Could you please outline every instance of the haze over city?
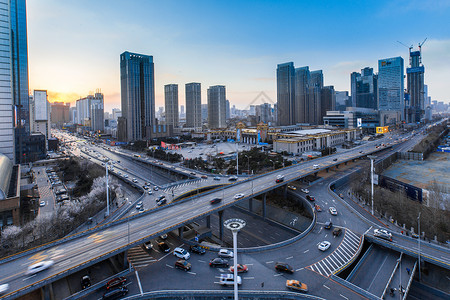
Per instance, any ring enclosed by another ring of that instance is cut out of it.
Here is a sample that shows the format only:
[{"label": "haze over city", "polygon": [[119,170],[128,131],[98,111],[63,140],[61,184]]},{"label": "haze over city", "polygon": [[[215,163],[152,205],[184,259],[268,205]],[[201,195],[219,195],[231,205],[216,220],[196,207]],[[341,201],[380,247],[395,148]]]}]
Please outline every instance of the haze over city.
[{"label": "haze over city", "polygon": [[[164,84],[173,83],[202,82],[202,103],[206,103],[206,86],[222,84],[227,86],[227,98],[239,108],[246,108],[262,90],[276,103],[276,64],[295,60],[297,65],[323,70],[325,85],[334,85],[336,91],[350,90],[350,73],[366,67],[373,67],[376,72],[378,58],[402,56],[408,65],[408,49],[397,42],[401,42],[416,49],[419,43],[428,38],[423,48],[423,62],[426,67],[426,83],[432,100],[449,102],[446,83],[442,78],[450,78],[450,36],[448,24],[450,1],[365,1],[361,2],[259,1],[230,1],[224,2],[194,1],[127,1],[126,5],[121,1],[66,1],[46,0],[29,2],[27,9],[28,18],[29,66],[30,89],[47,89],[50,101],[72,102],[100,88],[105,95],[105,112],[120,106],[119,54],[126,50],[154,56],[155,66],[156,107],[164,105]],[[180,89],[180,99],[184,99],[184,89]]]}]

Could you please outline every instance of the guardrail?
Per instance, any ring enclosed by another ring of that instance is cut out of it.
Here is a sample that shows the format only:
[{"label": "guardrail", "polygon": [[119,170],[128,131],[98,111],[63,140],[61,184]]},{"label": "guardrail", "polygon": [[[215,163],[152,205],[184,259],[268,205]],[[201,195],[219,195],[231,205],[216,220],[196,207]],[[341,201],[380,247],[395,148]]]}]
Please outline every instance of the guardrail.
[{"label": "guardrail", "polygon": [[411,273],[411,275],[405,290],[405,295],[404,293],[403,299],[406,299],[407,295],[411,285],[412,281],[414,277],[415,271],[417,267],[417,260],[414,265],[413,269]]},{"label": "guardrail", "polygon": [[[161,290],[163,291],[146,292],[148,293],[130,296],[122,299],[172,299],[176,300],[193,299],[200,300],[221,299],[219,300],[233,298],[233,290]],[[263,291],[241,290],[239,293],[239,299],[247,300],[262,299],[305,299],[326,300],[323,298],[306,294],[282,291]]]},{"label": "guardrail", "polygon": [[333,274],[330,276],[331,280],[332,280],[336,282],[365,297],[369,299],[375,300],[379,300],[380,298],[365,290],[341,278],[334,274]]},{"label": "guardrail", "polygon": [[[400,260],[397,260],[397,262],[394,268],[386,285],[384,289],[382,294],[381,299],[384,299],[384,297],[391,282],[395,273],[398,268],[403,255],[403,253],[401,253],[400,256]],[[411,273],[414,274],[414,271]],[[372,243],[371,245],[373,245]],[[411,277],[413,277],[412,275]]]},{"label": "guardrail", "polygon": [[371,244],[364,254],[360,261],[358,263],[355,267],[350,273],[347,277],[346,280],[349,281],[353,278],[354,274],[357,270],[359,265],[363,262],[372,250],[373,246],[373,244]]}]

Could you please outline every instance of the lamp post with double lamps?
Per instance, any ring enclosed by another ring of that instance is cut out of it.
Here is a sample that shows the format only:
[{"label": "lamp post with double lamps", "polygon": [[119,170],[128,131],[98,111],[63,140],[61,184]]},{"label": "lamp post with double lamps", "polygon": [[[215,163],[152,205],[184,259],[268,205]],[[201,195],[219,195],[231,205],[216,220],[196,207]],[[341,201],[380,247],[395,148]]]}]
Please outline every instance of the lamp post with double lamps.
[{"label": "lamp post with double lamps", "polygon": [[224,222],[224,226],[232,231],[233,239],[233,257],[234,263],[233,261],[234,268],[233,266],[234,276],[233,274],[234,280],[234,300],[238,300],[238,288],[237,273],[238,275],[237,268],[238,270],[237,261],[237,235],[239,231],[240,230],[245,227],[246,223],[244,220],[235,218],[233,219],[229,219]]}]

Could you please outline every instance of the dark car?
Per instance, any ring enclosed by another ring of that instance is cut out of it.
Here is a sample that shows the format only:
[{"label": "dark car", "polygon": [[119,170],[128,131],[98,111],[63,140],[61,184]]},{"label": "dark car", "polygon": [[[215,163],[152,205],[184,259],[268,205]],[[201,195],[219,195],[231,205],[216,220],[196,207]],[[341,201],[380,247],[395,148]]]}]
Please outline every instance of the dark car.
[{"label": "dark car", "polygon": [[178,259],[175,263],[175,268],[177,268],[185,271],[189,271],[191,268],[191,264],[185,260],[183,259]]},{"label": "dark car", "polygon": [[215,198],[211,200],[210,199],[210,204],[216,204],[221,202],[223,200],[220,198]]},{"label": "dark car", "polygon": [[81,278],[81,285],[82,289],[85,289],[91,286],[91,281],[90,276],[86,275]]},{"label": "dark car", "polygon": [[199,254],[205,254],[206,252],[206,250],[202,247],[198,245],[194,245],[196,246],[190,246],[190,252],[196,253]]},{"label": "dark car", "polygon": [[342,234],[342,229],[340,228],[335,228],[333,231],[333,236],[340,236],[341,232]]},{"label": "dark car", "polygon": [[228,179],[230,181],[237,181],[238,177],[237,179],[237,176],[233,176]]},{"label": "dark car", "polygon": [[165,199],[166,197],[163,195],[159,197],[156,199],[156,202],[158,202]]},{"label": "dark car", "polygon": [[103,296],[102,299],[118,299],[120,298],[128,293],[128,289],[125,287],[119,287],[121,288],[113,289],[111,290],[106,292]]},{"label": "dark car", "polygon": [[159,249],[164,252],[166,253],[170,252],[170,247],[164,242],[159,242],[158,245]]},{"label": "dark car", "polygon": [[294,273],[294,271],[293,267],[286,263],[278,262],[275,265],[275,269],[280,272],[284,272],[292,274]]},{"label": "dark car", "polygon": [[107,282],[106,287],[106,289],[110,290],[111,289],[115,289],[113,288],[119,287],[125,284],[127,280],[125,277],[116,277]]},{"label": "dark car", "polygon": [[209,263],[210,267],[229,267],[228,260],[221,258],[213,258],[215,259],[211,259]]},{"label": "dark car", "polygon": [[157,204],[159,206],[166,204],[167,202],[166,198],[162,198],[164,199],[157,201],[156,205]]},{"label": "dark car", "polygon": [[339,159],[335,158],[334,157],[333,161],[337,161]]},{"label": "dark car", "polygon": [[324,226],[325,229],[331,229],[332,227],[332,222],[328,221],[327,221]]},{"label": "dark car", "polygon": [[308,195],[306,195],[306,199],[310,201],[315,201],[315,197]]}]

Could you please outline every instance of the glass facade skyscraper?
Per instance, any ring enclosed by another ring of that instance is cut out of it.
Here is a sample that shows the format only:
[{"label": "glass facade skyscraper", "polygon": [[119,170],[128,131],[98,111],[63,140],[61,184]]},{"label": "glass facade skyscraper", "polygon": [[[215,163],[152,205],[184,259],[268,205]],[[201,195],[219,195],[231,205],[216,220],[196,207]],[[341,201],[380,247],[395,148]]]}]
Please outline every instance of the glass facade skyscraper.
[{"label": "glass facade skyscraper", "polygon": [[404,98],[404,61],[402,57],[396,57],[392,58],[382,59],[378,61],[378,110],[393,110],[401,112],[402,120],[404,120],[404,111],[405,107]]},{"label": "glass facade skyscraper", "polygon": [[282,126],[295,124],[295,88],[294,83],[295,75],[295,71],[293,62],[286,63],[280,64],[277,67],[277,106],[278,110],[277,112],[278,116],[277,117],[278,125]]},{"label": "glass facade skyscraper", "polygon": [[210,129],[225,128],[226,126],[226,90],[225,86],[216,85],[218,86],[210,86],[207,91],[208,111],[208,125]]},{"label": "glass facade skyscraper", "polygon": [[201,83],[187,83],[185,86],[186,108],[186,126],[189,128],[201,128],[202,124],[202,120],[201,97]]},{"label": "glass facade skyscraper", "polygon": [[377,75],[373,73],[373,68],[365,67],[367,68],[362,69],[361,73],[355,72],[351,73],[351,96],[354,101],[353,103],[354,107],[361,107],[366,108],[377,109]]},{"label": "glass facade skyscraper", "polygon": [[178,100],[178,85],[176,84],[169,84],[164,86],[165,100],[165,115],[166,125],[172,125],[174,129],[175,128],[178,128],[179,124]]}]

